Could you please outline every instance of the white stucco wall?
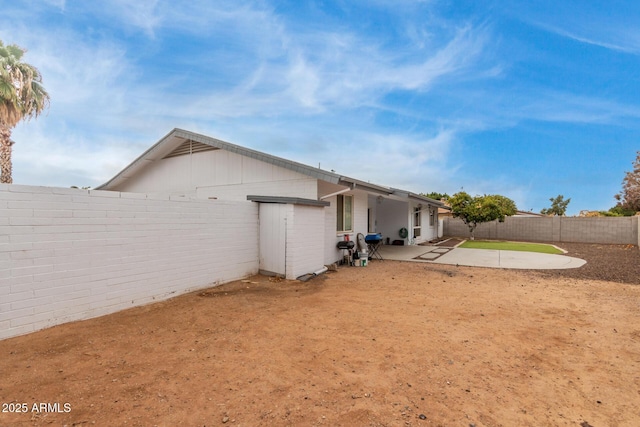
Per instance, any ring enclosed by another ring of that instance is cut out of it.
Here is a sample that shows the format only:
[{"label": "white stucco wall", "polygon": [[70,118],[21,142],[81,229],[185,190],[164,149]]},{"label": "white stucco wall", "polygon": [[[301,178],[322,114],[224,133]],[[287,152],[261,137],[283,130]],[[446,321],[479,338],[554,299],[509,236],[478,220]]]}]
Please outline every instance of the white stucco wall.
[{"label": "white stucco wall", "polygon": [[[421,235],[413,240],[412,244],[420,244],[437,238],[437,230],[438,224],[437,211],[437,207],[432,207],[434,214],[434,220],[433,225],[430,225],[429,207],[423,204],[421,211]],[[419,203],[412,202],[410,208],[410,219],[409,217],[410,225],[410,237],[412,237],[411,231],[414,225],[413,223],[414,219],[413,216],[414,208],[418,207]]]},{"label": "white stucco wall", "polygon": [[337,261],[342,258],[342,251],[337,249],[337,245],[338,241],[344,240],[344,235],[348,234],[351,240],[356,241],[356,237],[358,233],[367,234],[368,212],[368,195],[365,191],[354,190],[341,194],[353,196],[353,230],[347,233],[337,231],[337,227],[336,223],[337,219],[337,195],[323,200],[331,202],[331,206],[324,209],[325,213],[325,264],[329,264]]},{"label": "white stucco wall", "polygon": [[196,197],[202,199],[208,199],[213,198],[221,200],[234,200],[239,201],[246,200],[247,195],[275,196],[286,197],[297,197],[315,200],[317,197],[316,186],[316,179],[301,176],[299,178],[283,181],[276,181],[256,182],[230,185],[212,186],[203,186],[196,189]]},{"label": "white stucco wall", "polygon": [[383,238],[385,242],[388,237],[392,243],[395,240],[404,240],[405,244],[408,244],[408,239],[403,239],[399,237],[399,230],[406,227],[409,231],[409,219],[408,206],[406,202],[402,202],[390,199],[385,199],[377,204],[377,212],[378,232],[382,233]]},{"label": "white stucco wall", "polygon": [[378,226],[378,219],[377,214],[378,200],[377,196],[373,195],[368,195],[368,201],[369,217],[368,221],[369,225],[368,230],[369,233],[379,233]]}]

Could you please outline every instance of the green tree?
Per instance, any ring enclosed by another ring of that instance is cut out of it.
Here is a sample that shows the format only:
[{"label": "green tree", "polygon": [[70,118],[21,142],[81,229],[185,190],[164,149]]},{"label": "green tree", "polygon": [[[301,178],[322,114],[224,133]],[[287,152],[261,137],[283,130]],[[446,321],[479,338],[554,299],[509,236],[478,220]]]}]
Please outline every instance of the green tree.
[{"label": "green tree", "polygon": [[635,215],[635,211],[631,209],[627,209],[619,205],[618,205],[609,209],[608,211],[604,212],[605,216],[614,216],[618,217],[627,216],[633,216]]},{"label": "green tree", "polygon": [[14,45],[5,45],[0,39],[0,183],[12,183],[12,162],[11,158],[12,146],[11,134],[12,130],[21,120],[38,117],[49,104],[49,95],[43,87],[41,74],[35,67],[20,61],[26,50]]},{"label": "green tree", "polygon": [[625,177],[623,180],[623,187],[622,192],[616,195],[615,197],[618,201],[617,207],[618,207],[625,211],[640,212],[640,151],[638,151],[637,156],[633,164],[633,170],[626,173]]},{"label": "green tree", "polygon": [[553,197],[549,199],[552,203],[550,208],[546,208],[542,209],[540,213],[544,215],[555,216],[565,216],[567,207],[571,200],[571,198],[564,200],[564,195],[559,195],[553,199]]},{"label": "green tree", "polygon": [[517,210],[515,202],[509,198],[499,195],[487,195],[472,197],[467,193],[463,191],[453,195],[449,199],[453,217],[460,218],[469,228],[471,241],[474,240],[474,232],[478,224],[495,220],[504,221],[506,216],[510,216],[515,214]]},{"label": "green tree", "polygon": [[445,199],[443,200],[447,200],[451,197],[446,193],[431,192],[426,194],[420,194],[423,196],[439,201]]}]

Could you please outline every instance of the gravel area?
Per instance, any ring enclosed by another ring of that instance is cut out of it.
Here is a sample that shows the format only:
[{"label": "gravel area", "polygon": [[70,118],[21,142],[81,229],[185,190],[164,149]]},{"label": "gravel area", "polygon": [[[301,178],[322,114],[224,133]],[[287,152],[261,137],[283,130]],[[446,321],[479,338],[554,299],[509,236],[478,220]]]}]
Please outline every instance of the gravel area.
[{"label": "gravel area", "polygon": [[[563,277],[579,279],[589,279],[610,281],[631,284],[640,284],[640,251],[637,245],[621,245],[599,244],[540,242],[554,245],[567,251],[566,255],[586,260],[587,264],[577,269],[553,270],[529,270],[540,274],[545,277]],[[462,238],[446,238],[435,245],[446,247],[454,247],[466,240]]]},{"label": "gravel area", "polygon": [[556,246],[568,251],[567,255],[587,260],[587,264],[582,267],[575,269],[538,271],[545,277],[563,277],[579,279],[593,279],[640,285],[640,251],[636,245],[614,245],[571,243],[556,243]]}]

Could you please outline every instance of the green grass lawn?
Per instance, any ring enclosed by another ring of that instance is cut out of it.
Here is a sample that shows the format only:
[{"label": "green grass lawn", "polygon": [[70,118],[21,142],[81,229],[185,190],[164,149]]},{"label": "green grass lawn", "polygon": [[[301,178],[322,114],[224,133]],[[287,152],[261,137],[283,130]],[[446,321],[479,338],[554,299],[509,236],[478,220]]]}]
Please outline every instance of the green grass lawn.
[{"label": "green grass lawn", "polygon": [[517,251],[535,252],[551,254],[562,254],[563,252],[551,245],[545,244],[529,243],[498,241],[468,240],[458,247],[462,248],[481,249],[506,250]]}]

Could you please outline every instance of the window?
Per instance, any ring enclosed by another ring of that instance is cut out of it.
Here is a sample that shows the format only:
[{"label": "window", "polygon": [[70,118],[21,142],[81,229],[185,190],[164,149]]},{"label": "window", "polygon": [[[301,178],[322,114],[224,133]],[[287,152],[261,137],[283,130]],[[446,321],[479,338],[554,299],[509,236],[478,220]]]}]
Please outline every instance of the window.
[{"label": "window", "polygon": [[414,210],[413,231],[414,238],[420,237],[421,235],[421,207],[415,207]]},{"label": "window", "polygon": [[435,224],[435,218],[436,208],[434,207],[430,207],[429,210],[429,225],[433,227]]},{"label": "window", "polygon": [[353,231],[353,196],[337,195],[337,231],[340,232]]}]

